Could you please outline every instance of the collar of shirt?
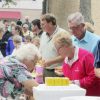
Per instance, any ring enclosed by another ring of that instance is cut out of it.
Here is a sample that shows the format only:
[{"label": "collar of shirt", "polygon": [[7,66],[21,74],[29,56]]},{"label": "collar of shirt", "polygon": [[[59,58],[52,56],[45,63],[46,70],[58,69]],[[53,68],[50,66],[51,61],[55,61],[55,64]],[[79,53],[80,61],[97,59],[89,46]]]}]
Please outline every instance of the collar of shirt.
[{"label": "collar of shirt", "polygon": [[57,26],[55,30],[51,36],[48,35],[48,33],[45,34],[49,37],[49,41],[52,39],[54,34],[57,33],[57,32],[59,28],[59,26]]},{"label": "collar of shirt", "polygon": [[81,41],[88,42],[89,37],[88,36],[88,31],[86,31],[85,34],[85,36],[80,40],[74,36],[73,35],[74,41]]},{"label": "collar of shirt", "polygon": [[67,56],[65,59],[65,63],[71,66],[72,64],[78,60],[78,55],[79,49],[76,45],[75,47],[75,50],[74,57],[70,60],[69,61]]}]

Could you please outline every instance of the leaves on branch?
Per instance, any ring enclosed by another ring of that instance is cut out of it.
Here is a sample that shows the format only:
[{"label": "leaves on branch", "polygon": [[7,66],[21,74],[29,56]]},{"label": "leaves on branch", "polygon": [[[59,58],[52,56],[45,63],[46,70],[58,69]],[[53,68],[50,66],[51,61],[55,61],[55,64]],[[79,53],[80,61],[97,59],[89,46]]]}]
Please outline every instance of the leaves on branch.
[{"label": "leaves on branch", "polygon": [[16,5],[17,3],[13,0],[4,0],[4,5],[3,3],[2,7],[7,6],[9,7],[10,4]]}]

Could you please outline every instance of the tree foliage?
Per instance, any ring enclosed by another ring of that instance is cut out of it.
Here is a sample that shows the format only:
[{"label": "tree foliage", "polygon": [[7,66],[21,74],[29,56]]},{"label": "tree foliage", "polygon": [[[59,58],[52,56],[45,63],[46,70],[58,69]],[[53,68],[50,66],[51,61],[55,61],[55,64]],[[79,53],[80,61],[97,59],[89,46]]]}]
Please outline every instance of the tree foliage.
[{"label": "tree foliage", "polygon": [[2,7],[7,6],[9,6],[11,4],[16,5],[17,3],[13,0],[4,0],[4,5],[3,3]]}]

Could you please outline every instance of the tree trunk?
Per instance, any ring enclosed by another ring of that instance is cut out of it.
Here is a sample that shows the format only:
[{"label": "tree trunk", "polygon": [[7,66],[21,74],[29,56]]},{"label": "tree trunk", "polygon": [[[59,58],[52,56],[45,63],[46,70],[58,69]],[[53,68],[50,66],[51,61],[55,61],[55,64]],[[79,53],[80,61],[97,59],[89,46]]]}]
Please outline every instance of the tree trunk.
[{"label": "tree trunk", "polygon": [[46,6],[47,0],[44,0],[42,3],[42,14],[45,14],[46,12],[46,8],[47,4]]}]

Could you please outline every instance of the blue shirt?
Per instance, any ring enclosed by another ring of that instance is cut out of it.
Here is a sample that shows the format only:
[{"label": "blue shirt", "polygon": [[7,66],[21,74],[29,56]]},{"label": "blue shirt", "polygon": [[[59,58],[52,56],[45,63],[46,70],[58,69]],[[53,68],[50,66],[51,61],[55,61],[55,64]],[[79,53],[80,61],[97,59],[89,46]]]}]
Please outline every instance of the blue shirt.
[{"label": "blue shirt", "polygon": [[14,49],[14,46],[12,37],[11,36],[8,40],[8,42],[6,48],[6,56],[11,55]]},{"label": "blue shirt", "polygon": [[[13,38],[11,36],[8,40],[8,42],[6,48],[6,56],[11,55],[15,47],[13,42]],[[22,36],[22,42],[24,42],[24,38]]]},{"label": "blue shirt", "polygon": [[95,61],[94,65],[96,66],[94,67],[100,68],[100,41],[99,41],[97,46],[96,49]]},{"label": "blue shirt", "polygon": [[96,48],[97,44],[100,39],[100,37],[97,35],[88,31],[86,31],[85,36],[84,35],[83,39],[80,40],[74,36],[72,36],[72,40],[73,44],[78,46],[79,47],[87,50],[94,54],[95,57],[96,53],[95,55],[96,51]]}]

